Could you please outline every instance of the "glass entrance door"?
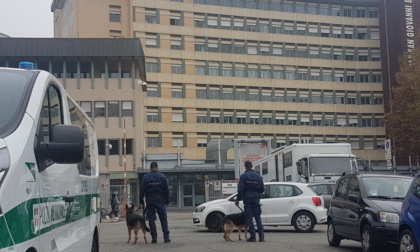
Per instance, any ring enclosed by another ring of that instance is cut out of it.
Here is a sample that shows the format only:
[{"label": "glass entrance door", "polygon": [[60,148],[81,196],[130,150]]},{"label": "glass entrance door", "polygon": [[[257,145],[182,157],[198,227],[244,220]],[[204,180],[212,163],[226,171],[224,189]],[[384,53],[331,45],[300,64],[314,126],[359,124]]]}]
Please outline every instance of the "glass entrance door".
[{"label": "glass entrance door", "polygon": [[194,188],[193,184],[183,184],[182,187],[182,200],[183,206],[181,207],[193,207],[194,205]]}]

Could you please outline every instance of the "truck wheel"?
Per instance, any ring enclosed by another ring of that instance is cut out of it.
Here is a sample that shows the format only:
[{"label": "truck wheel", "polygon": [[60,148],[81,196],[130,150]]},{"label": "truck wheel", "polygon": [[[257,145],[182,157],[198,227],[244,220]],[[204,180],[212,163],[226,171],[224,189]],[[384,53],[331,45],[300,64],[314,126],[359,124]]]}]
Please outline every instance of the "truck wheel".
[{"label": "truck wheel", "polygon": [[207,217],[206,221],[206,225],[209,231],[212,232],[219,232],[223,231],[222,226],[222,221],[223,217],[221,213],[215,212],[216,213],[212,213]]},{"label": "truck wheel", "polygon": [[328,241],[330,246],[337,247],[339,246],[341,242],[341,238],[335,231],[334,225],[332,220],[328,222],[327,235]]},{"label": "truck wheel", "polygon": [[306,233],[311,232],[314,228],[315,224],[315,220],[312,214],[306,211],[302,211],[295,214],[292,220],[292,222],[296,231],[302,233]]},{"label": "truck wheel", "polygon": [[398,241],[399,247],[399,251],[410,252],[420,251],[415,237],[412,231],[408,229],[405,229],[401,234],[399,238],[399,243]]}]

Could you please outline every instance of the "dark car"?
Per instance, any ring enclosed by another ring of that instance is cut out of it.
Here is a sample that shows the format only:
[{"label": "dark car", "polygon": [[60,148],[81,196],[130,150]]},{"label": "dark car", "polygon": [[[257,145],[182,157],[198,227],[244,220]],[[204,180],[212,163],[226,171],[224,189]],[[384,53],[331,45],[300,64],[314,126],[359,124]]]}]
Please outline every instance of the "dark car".
[{"label": "dark car", "polygon": [[420,175],[418,173],[409,189],[405,199],[402,206],[401,213],[398,235],[399,239],[399,251],[410,252],[418,252],[420,245],[420,193]]},{"label": "dark car", "polygon": [[314,190],[317,194],[323,197],[324,201],[324,206],[326,209],[330,209],[329,208],[333,193],[335,189],[335,183],[324,183],[318,182],[320,183],[310,183],[308,186]]},{"label": "dark car", "polygon": [[343,176],[337,181],[335,190],[328,213],[328,223],[327,236],[330,246],[336,247],[339,246],[342,239],[348,239],[362,242],[362,251],[367,252],[378,251],[389,242],[397,244],[397,234],[399,222],[399,218],[402,204],[413,178],[405,176],[377,174],[348,174]]}]

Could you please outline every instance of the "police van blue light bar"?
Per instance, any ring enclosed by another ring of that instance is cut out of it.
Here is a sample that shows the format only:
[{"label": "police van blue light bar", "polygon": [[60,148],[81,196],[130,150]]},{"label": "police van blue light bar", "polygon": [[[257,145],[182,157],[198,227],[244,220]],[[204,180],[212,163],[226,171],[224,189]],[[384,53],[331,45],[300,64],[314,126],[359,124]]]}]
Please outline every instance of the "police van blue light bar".
[{"label": "police van blue light bar", "polygon": [[35,63],[29,62],[21,62],[20,61],[19,66],[20,69],[33,70],[35,69],[34,64]]}]

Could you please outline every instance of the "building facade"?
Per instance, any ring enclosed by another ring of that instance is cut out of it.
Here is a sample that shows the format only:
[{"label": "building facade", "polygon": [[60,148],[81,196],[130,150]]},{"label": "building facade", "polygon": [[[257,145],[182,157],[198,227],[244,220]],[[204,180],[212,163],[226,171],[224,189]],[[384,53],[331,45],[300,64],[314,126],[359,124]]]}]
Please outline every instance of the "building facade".
[{"label": "building facade", "polygon": [[[273,148],[298,142],[325,143],[345,142],[351,143],[353,153],[359,158],[370,161],[372,166],[383,165],[385,160],[384,147],[386,131],[382,120],[389,100],[389,88],[396,84],[393,76],[398,70],[398,58],[411,44],[401,45],[400,35],[411,36],[417,29],[415,15],[419,10],[417,0],[392,1],[388,0],[329,0],[128,0],[54,0],[50,9],[54,12],[54,37],[83,38],[97,37],[108,38],[139,38],[144,46],[147,77],[147,96],[144,101],[145,110],[144,141],[146,155],[163,155],[169,153],[181,153],[185,160],[206,160],[206,145],[211,139],[258,138],[271,138]],[[144,166],[139,163],[138,172],[145,172]],[[229,152],[229,159],[233,160],[233,152]],[[179,196],[184,193],[179,188]]]}]

